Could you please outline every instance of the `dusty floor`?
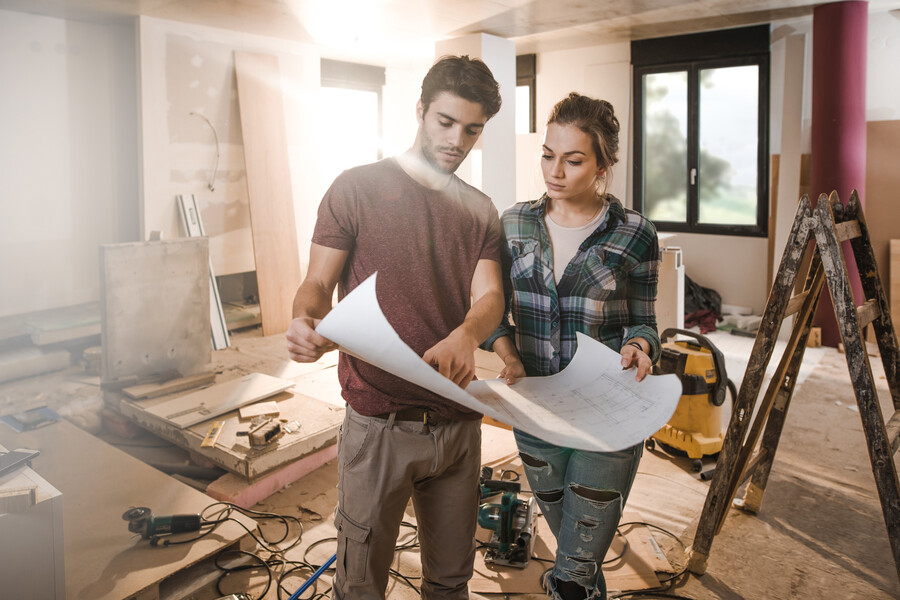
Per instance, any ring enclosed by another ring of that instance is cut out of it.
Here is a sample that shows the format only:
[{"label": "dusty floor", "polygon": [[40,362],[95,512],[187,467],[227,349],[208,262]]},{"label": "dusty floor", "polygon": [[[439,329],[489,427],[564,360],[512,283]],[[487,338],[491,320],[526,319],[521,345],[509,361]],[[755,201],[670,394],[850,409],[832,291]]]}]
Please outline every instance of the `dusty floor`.
[{"label": "dusty floor", "polygon": [[[697,600],[774,600],[831,598],[869,600],[900,598],[900,579],[890,549],[854,397],[843,355],[832,349],[821,349],[804,364],[805,376],[795,392],[761,510],[756,516],[732,509],[712,547],[705,576],[680,576],[668,593]],[[645,451],[627,509],[638,513],[645,521],[674,533],[686,547],[690,545],[710,484],[691,471],[687,459],[672,458],[658,451]],[[299,517],[305,527],[299,544],[285,554],[289,560],[320,564],[334,553],[332,514],[336,501],[336,467],[333,461],[254,507],[259,510]],[[183,598],[211,600],[227,593],[245,591],[258,600],[265,585],[265,576],[230,575],[218,593],[212,584]],[[517,462],[508,432],[485,425],[484,462]],[[739,380],[752,340],[739,343],[728,335],[716,342],[726,355],[731,378]],[[0,403],[18,401],[20,396],[56,406],[54,393],[35,394],[27,381],[3,393]],[[416,549],[399,552],[394,564],[417,587],[420,561]],[[663,534],[654,534],[677,573],[686,561],[678,543]],[[280,593],[272,586],[263,598],[267,600],[286,599],[310,575],[307,570],[287,579]],[[82,386],[73,393],[65,382],[57,393],[86,405],[97,403],[97,392]],[[404,600],[416,598],[418,593],[396,576],[389,585],[388,598]],[[891,414],[890,398],[878,358],[872,360],[884,414]],[[317,592],[326,592],[331,578],[327,572],[319,581]],[[538,593],[509,595],[527,600],[545,597]],[[277,536],[277,527],[263,525],[264,529]],[[530,584],[537,593],[539,586],[536,576]],[[403,529],[404,541],[412,538],[410,531]]]},{"label": "dusty floor", "polygon": [[[714,539],[705,576],[686,575],[678,578],[668,593],[698,600],[774,600],[832,598],[870,600],[900,597],[900,584],[889,545],[860,422],[843,355],[826,348],[795,394],[760,513],[756,516],[732,509],[719,535]],[[638,512],[646,521],[675,533],[685,545],[690,545],[709,485],[690,470],[687,459],[674,459],[654,450],[644,454],[628,507]],[[299,560],[310,543],[334,535],[330,517],[336,500],[336,468],[333,462],[259,504],[256,509],[300,516],[305,526],[302,543],[287,556]],[[492,428],[485,431],[485,463],[511,450],[505,432]],[[684,567],[684,554],[666,535],[656,535],[676,570]],[[400,572],[412,578],[419,574],[416,551],[403,551],[397,563]],[[396,577],[389,586],[389,598],[412,599],[418,594]],[[885,413],[890,415],[889,394],[877,359],[873,364]],[[333,551],[333,542],[326,542],[313,549],[307,560],[320,565]],[[287,581],[292,592],[308,575]],[[326,591],[330,578],[323,574],[317,591]],[[542,598],[542,594],[517,594],[524,600]],[[286,598],[291,594],[276,595],[273,589],[265,599]],[[256,595],[263,589],[258,584],[247,589]]]}]

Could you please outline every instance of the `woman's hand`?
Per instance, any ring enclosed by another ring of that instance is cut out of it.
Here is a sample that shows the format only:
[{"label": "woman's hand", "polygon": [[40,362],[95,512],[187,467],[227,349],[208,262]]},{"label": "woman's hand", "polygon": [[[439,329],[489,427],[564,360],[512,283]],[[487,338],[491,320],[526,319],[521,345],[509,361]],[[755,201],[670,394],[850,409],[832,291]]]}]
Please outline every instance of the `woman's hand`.
[{"label": "woman's hand", "polygon": [[498,375],[499,378],[503,378],[508,385],[513,385],[517,380],[526,376],[524,366],[520,359],[516,356],[507,358],[505,366]]},{"label": "woman's hand", "polygon": [[646,343],[640,338],[634,338],[623,345],[620,351],[622,357],[621,364],[623,369],[637,368],[635,381],[640,382],[648,375],[652,366],[651,360],[643,348]]},{"label": "woman's hand", "polygon": [[526,376],[525,369],[517,350],[512,340],[509,336],[502,336],[495,340],[492,346],[493,351],[503,360],[505,365],[498,375],[498,378],[503,378],[508,385],[512,385],[518,379]]}]

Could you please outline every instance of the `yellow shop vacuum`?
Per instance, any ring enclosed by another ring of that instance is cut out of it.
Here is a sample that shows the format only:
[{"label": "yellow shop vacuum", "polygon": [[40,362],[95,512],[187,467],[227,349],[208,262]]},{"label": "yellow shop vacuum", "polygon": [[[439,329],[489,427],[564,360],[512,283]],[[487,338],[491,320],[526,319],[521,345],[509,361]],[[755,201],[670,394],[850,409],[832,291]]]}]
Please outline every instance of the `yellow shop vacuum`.
[{"label": "yellow shop vacuum", "polygon": [[[691,470],[699,473],[702,469],[702,457],[717,455],[722,448],[726,425],[723,421],[723,405],[726,398],[726,389],[731,393],[732,401],[736,398],[735,385],[726,376],[724,356],[705,336],[688,330],[678,329],[667,329],[661,334],[662,350],[660,358],[653,370],[654,374],[674,373],[682,383],[682,395],[670,421],[645,442],[646,449],[653,450],[657,442],[667,454],[692,458]],[[691,338],[690,340],[666,341],[678,334]]]}]

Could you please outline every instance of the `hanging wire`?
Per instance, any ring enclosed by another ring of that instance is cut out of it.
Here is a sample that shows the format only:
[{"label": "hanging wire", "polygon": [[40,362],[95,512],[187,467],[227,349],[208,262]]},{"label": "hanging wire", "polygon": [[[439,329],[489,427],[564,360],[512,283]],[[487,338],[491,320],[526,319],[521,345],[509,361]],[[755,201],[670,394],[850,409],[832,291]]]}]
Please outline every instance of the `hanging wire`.
[{"label": "hanging wire", "polygon": [[215,129],[211,122],[202,114],[191,112],[190,115],[199,117],[204,120],[212,131],[215,141],[216,154],[214,167],[213,168],[212,175],[207,185],[208,188],[211,192],[215,190],[214,183],[218,168],[220,154],[219,151],[219,143],[217,134]]}]

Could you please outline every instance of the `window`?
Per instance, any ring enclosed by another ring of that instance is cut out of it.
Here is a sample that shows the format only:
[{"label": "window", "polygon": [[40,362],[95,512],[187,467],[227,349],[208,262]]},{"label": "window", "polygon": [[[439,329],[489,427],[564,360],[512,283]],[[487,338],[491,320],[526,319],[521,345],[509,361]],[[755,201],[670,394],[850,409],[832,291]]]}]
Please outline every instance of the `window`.
[{"label": "window", "polygon": [[516,134],[534,133],[536,129],[535,109],[536,91],[536,54],[516,56],[517,82],[515,104],[516,108],[515,125]]},{"label": "window", "polygon": [[337,175],[347,168],[376,161],[383,156],[382,141],[382,89],[385,83],[385,69],[381,67],[324,59],[321,59],[321,85],[319,97],[319,116],[316,121],[321,129],[318,133],[319,155],[329,159],[320,163],[319,176],[324,190],[328,187]]},{"label": "window", "polygon": [[632,42],[635,96],[634,119],[634,205],[662,231],[670,231],[757,236],[767,236],[768,202],[768,122],[769,26],[756,27]]}]

